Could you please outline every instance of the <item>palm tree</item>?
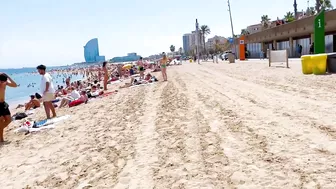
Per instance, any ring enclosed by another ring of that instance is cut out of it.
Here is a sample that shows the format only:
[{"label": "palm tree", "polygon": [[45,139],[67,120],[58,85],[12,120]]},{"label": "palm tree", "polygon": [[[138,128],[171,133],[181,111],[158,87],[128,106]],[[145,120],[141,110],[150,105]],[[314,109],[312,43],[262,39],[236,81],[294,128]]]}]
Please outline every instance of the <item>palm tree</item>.
[{"label": "palm tree", "polygon": [[267,16],[269,15],[265,15],[261,16],[261,22],[264,27],[264,28],[268,28],[270,20],[272,20]]},{"label": "palm tree", "polygon": [[222,49],[220,45],[220,42],[217,38],[215,41],[215,53],[223,52],[222,51]]},{"label": "palm tree", "polygon": [[202,25],[201,28],[201,33],[203,40],[204,54],[206,51],[205,42],[205,38],[208,34],[212,33],[211,32],[210,28],[206,25]]},{"label": "palm tree", "polygon": [[173,45],[170,46],[170,50],[172,53],[174,58],[175,46]]},{"label": "palm tree", "polygon": [[294,13],[291,12],[287,12],[285,16],[284,14],[284,17],[286,21],[287,22],[291,22],[295,20],[295,18]]},{"label": "palm tree", "polygon": [[321,11],[322,9],[326,10],[330,10],[334,8],[333,7],[330,0],[316,0],[315,7],[315,11],[316,9],[317,13]]},{"label": "palm tree", "polygon": [[178,50],[180,55],[182,55],[183,49],[184,48],[180,47],[179,50]]},{"label": "palm tree", "polygon": [[213,55],[215,52],[216,51],[212,48],[209,49],[209,54]]},{"label": "palm tree", "polygon": [[246,29],[242,29],[241,31],[241,35],[249,35],[249,33]]}]

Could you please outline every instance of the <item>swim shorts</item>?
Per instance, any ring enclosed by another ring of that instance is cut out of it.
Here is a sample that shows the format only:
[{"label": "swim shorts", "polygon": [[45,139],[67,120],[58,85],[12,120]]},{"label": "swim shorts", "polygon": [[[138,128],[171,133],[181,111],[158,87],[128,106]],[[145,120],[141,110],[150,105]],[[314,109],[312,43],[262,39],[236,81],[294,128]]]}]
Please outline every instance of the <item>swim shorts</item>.
[{"label": "swim shorts", "polygon": [[10,117],[11,114],[9,109],[9,105],[5,102],[0,102],[0,117],[4,116],[8,116],[9,115]]},{"label": "swim shorts", "polygon": [[144,71],[144,67],[140,66],[139,69],[139,71]]},{"label": "swim shorts", "polygon": [[43,102],[50,102],[56,99],[55,98],[55,97],[53,93],[45,93],[42,98],[43,100]]}]

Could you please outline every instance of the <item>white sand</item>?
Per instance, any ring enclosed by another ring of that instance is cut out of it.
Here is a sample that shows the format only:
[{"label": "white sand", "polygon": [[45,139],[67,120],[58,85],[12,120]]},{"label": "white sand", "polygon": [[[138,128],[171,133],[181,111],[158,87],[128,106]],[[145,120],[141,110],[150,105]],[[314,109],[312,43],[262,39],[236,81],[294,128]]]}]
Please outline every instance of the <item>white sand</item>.
[{"label": "white sand", "polygon": [[[28,187],[34,188],[57,188],[61,189],[78,188],[160,188],[257,188],[336,188],[336,128],[335,123],[336,107],[336,75],[317,76],[301,74],[300,64],[291,62],[291,69],[268,67],[266,62],[254,61],[244,63],[234,64],[219,64],[207,63],[202,65],[190,64],[168,68],[169,82],[162,82],[152,85],[120,90],[118,94],[77,107],[60,111],[59,115],[72,114],[71,118],[51,130],[25,136],[12,133],[15,125],[11,125],[5,136],[10,143],[0,147],[0,189]],[[37,117],[43,116],[43,112],[38,112]]]}]

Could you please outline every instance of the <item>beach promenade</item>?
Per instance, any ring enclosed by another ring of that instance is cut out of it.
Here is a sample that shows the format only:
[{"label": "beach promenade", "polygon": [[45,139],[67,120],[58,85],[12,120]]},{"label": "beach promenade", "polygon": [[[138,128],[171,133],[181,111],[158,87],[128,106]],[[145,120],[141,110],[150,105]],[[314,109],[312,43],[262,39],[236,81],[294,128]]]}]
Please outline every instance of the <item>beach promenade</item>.
[{"label": "beach promenade", "polygon": [[[267,61],[252,60],[243,63],[229,64],[225,63],[215,64],[211,62],[200,65],[193,63],[186,63],[181,66],[168,67],[168,82],[160,82],[150,85],[121,89],[115,94],[104,98],[91,101],[87,104],[68,109],[58,110],[58,115],[71,115],[70,119],[53,129],[27,135],[13,133],[14,124],[6,132],[6,139],[11,142],[0,147],[0,188],[56,188],[60,189],[79,188],[141,188],[145,189],[188,188],[246,188],[250,189],[273,188],[336,188],[336,128],[335,123],[336,107],[336,75],[315,76],[302,74],[300,63],[294,60],[289,63],[291,68],[269,67]],[[43,110],[39,110],[37,116],[44,116]],[[161,73],[156,73],[161,81]],[[113,91],[117,86],[109,86]]]}]

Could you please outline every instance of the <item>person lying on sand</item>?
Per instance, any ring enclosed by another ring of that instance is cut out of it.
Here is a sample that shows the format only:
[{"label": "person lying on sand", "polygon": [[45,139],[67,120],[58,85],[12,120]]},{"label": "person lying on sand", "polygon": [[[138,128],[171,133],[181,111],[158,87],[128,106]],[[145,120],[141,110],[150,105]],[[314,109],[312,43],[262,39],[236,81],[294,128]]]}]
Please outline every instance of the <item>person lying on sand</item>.
[{"label": "person lying on sand", "polygon": [[35,95],[32,95],[30,96],[31,100],[29,102],[25,104],[25,110],[30,110],[31,108],[35,109],[40,107],[40,105],[41,105],[39,100],[35,98]]},{"label": "person lying on sand", "polygon": [[76,100],[80,98],[80,94],[77,90],[76,91],[74,87],[71,87],[71,92],[69,96],[63,97],[61,102],[59,108],[65,107],[72,101]]},{"label": "person lying on sand", "polygon": [[134,80],[135,80],[132,76],[131,79],[130,83],[125,83],[125,85],[123,86],[118,87],[120,88],[127,88],[132,86],[134,82]]},{"label": "person lying on sand", "polygon": [[5,101],[5,91],[7,86],[12,87],[17,87],[17,85],[7,74],[3,73],[1,73],[0,76],[0,142],[4,142],[4,135],[3,137],[4,128],[5,128],[10,124],[12,120],[11,115],[9,108],[9,106]]},{"label": "person lying on sand", "polygon": [[91,98],[95,98],[99,96],[100,95],[105,94],[103,93],[105,92],[100,90],[100,86],[99,84],[97,85],[93,85],[91,88],[90,92],[88,93],[88,97]]},{"label": "person lying on sand", "polygon": [[88,102],[88,98],[86,92],[87,91],[81,91],[81,95],[80,98],[79,98],[76,100],[69,102],[68,106],[71,107],[77,106],[81,104],[86,103]]},{"label": "person lying on sand", "polygon": [[87,103],[89,99],[88,100],[88,95],[87,97],[86,91],[81,91],[81,95],[79,99],[77,100],[83,101],[81,102]]}]

